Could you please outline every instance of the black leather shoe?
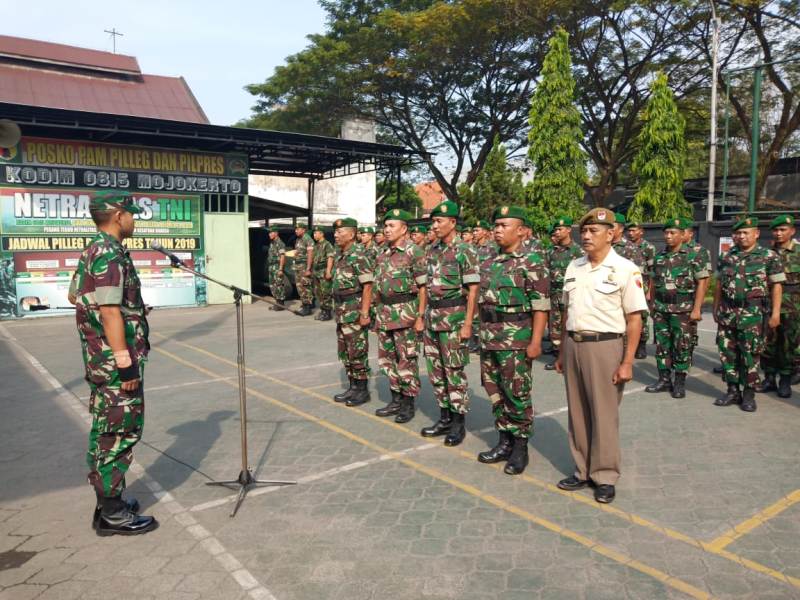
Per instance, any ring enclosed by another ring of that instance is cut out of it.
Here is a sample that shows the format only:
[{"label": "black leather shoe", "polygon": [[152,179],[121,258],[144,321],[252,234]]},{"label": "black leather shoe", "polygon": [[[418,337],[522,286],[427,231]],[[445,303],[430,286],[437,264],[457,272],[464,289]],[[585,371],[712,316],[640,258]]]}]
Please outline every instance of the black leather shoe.
[{"label": "black leather shoe", "polygon": [[352,394],[354,390],[354,382],[353,378],[349,378],[349,384],[347,389],[340,393],[334,395],[333,398],[335,402],[345,402]]},{"label": "black leather shoe", "polygon": [[499,431],[499,441],[494,447],[489,450],[479,453],[477,458],[479,462],[489,464],[500,462],[508,459],[511,455],[514,439],[511,433],[504,431]]},{"label": "black leather shoe", "polygon": [[740,407],[741,410],[747,412],[755,412],[757,408],[755,398],[755,392],[753,388],[745,388],[742,394],[742,397]]},{"label": "black leather shoe", "polygon": [[[101,514],[102,506],[102,499],[98,497],[98,502],[93,514],[92,527],[93,529],[97,529],[98,522]],[[134,498],[125,501],[125,505],[130,512],[138,514],[140,507],[139,501]]]},{"label": "black leather shoe", "polygon": [[575,475],[573,475],[558,482],[557,487],[562,490],[569,491],[576,491],[582,489],[586,487],[590,484],[589,480],[582,480],[578,479]]},{"label": "black leather shoe", "polygon": [[400,397],[400,408],[395,418],[395,422],[402,424],[411,421],[415,414],[415,397],[402,395]]},{"label": "black leather shoe", "polygon": [[328,321],[332,320],[331,310],[325,309],[325,310],[321,310],[318,319],[320,321]]},{"label": "black leather shoe", "polygon": [[610,503],[614,500],[615,496],[615,485],[598,485],[594,492],[594,497],[597,502],[606,504]]},{"label": "black leather shoe", "polygon": [[737,384],[733,384],[729,383],[726,394],[724,397],[716,399],[713,405],[725,407],[734,404],[740,404],[742,401],[742,397]]},{"label": "black leather shoe", "polygon": [[397,414],[401,407],[401,396],[399,391],[392,390],[391,393],[392,398],[389,404],[375,410],[375,414],[380,417],[385,417]]},{"label": "black leather shoe", "polygon": [[299,316],[303,316],[303,317],[311,315],[313,311],[312,310],[311,305],[305,304],[303,304],[300,310],[295,313]]},{"label": "black leather shoe", "polygon": [[717,366],[712,369],[712,370],[714,374],[721,374],[725,371],[724,370],[722,366]]},{"label": "black leather shoe", "polygon": [[781,398],[789,398],[792,396],[791,381],[791,376],[782,374],[779,378],[778,390],[777,395]]},{"label": "black leather shoe", "polygon": [[103,498],[101,512],[98,520],[96,530],[97,536],[126,535],[136,535],[146,533],[157,528],[159,524],[154,517],[138,515],[128,509],[127,503],[120,498]]},{"label": "black leather shoe", "polygon": [[423,437],[435,437],[447,434],[450,430],[452,423],[452,414],[448,408],[440,408],[440,419],[430,426],[428,427],[422,428],[420,432]]},{"label": "black leather shoe", "polygon": [[637,349],[635,353],[635,358],[638,359],[644,359],[647,357],[647,353],[646,346],[644,342],[640,342],[637,347]]},{"label": "black leather shoe", "polygon": [[671,397],[678,399],[685,397],[685,382],[687,374],[684,372],[676,372],[674,376],[674,381],[672,386]]},{"label": "black leather shoe", "polygon": [[346,406],[351,407],[358,406],[369,402],[371,398],[368,386],[368,380],[364,379],[356,379],[354,382],[353,391],[349,398],[345,402]]},{"label": "black leather shoe", "polygon": [[755,386],[755,391],[759,393],[766,393],[778,390],[776,382],[775,374],[765,374],[762,382]]},{"label": "black leather shoe", "polygon": [[452,423],[450,427],[450,430],[444,440],[444,445],[449,446],[456,446],[462,443],[465,437],[466,432],[465,425],[465,414],[455,413],[452,418]]},{"label": "black leather shoe", "polygon": [[670,370],[659,370],[659,377],[658,381],[646,387],[644,392],[651,393],[655,393],[667,391],[672,391],[671,373]]},{"label": "black leather shoe", "polygon": [[514,439],[513,449],[505,467],[504,472],[510,475],[517,475],[523,473],[529,462],[528,447],[528,438],[516,437]]}]

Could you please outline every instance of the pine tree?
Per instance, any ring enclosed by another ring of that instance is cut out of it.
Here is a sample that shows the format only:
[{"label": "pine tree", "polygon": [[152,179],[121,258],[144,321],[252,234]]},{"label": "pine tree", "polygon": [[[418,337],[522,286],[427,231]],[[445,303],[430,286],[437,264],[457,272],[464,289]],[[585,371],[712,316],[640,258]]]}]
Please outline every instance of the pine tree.
[{"label": "pine tree", "polygon": [[508,168],[505,148],[500,142],[500,138],[496,136],[491,150],[487,156],[484,166],[477,177],[475,182],[470,191],[464,190],[460,194],[462,201],[462,215],[466,220],[483,219],[490,219],[495,208],[503,204],[524,204],[524,196],[521,175]]},{"label": "pine tree", "polygon": [[580,114],[574,103],[575,81],[573,77],[568,45],[568,33],[559,27],[549,41],[549,49],[543,64],[541,80],[533,94],[529,115],[528,156],[535,170],[529,200],[536,213],[550,219],[562,214],[577,217],[584,213],[584,185],[587,179],[586,157],[580,146],[582,138]]},{"label": "pine tree", "polygon": [[692,209],[683,196],[684,174],[686,159],[685,120],[679,112],[665,74],[659,73],[651,86],[651,94],[643,114],[643,127],[638,138],[639,149],[631,167],[638,180],[639,187],[628,214],[629,219],[654,222],[661,222],[676,216],[692,217]]}]

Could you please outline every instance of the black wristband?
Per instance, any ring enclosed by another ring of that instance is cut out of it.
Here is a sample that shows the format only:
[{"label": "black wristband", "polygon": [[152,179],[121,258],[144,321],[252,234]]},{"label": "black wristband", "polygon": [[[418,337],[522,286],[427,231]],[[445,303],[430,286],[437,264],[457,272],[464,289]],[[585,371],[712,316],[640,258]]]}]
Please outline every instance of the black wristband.
[{"label": "black wristband", "polygon": [[131,365],[127,367],[122,368],[118,367],[117,370],[119,377],[120,381],[124,383],[125,382],[131,381],[139,379],[140,375],[138,365],[136,361],[133,361]]}]

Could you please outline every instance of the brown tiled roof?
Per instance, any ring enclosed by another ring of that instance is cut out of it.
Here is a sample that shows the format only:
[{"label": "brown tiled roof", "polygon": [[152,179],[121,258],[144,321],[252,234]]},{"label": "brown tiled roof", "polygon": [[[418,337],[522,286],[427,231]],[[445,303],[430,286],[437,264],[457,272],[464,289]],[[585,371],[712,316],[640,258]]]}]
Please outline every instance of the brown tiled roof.
[{"label": "brown tiled roof", "polygon": [[438,182],[433,181],[417,184],[414,189],[422,201],[424,213],[428,213],[440,203],[447,199]]}]

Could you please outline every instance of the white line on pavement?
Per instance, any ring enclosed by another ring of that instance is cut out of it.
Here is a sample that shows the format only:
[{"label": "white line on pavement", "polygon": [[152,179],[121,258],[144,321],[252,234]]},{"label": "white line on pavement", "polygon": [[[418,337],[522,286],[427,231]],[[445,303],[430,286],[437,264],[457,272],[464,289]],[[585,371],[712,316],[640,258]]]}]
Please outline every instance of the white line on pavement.
[{"label": "white line on pavement", "polygon": [[[269,590],[259,583],[247,569],[231,554],[222,545],[206,528],[199,524],[177,500],[157,482],[147,474],[139,464],[134,462],[129,470],[135,473],[151,491],[160,503],[200,544],[231,576],[248,595],[255,600],[276,600]],[[81,421],[90,425],[92,420],[85,406],[79,402],[78,398],[70,392],[12,335],[4,325],[0,324],[0,333],[4,339],[14,345],[18,351],[54,390],[59,398],[76,413]]]}]

